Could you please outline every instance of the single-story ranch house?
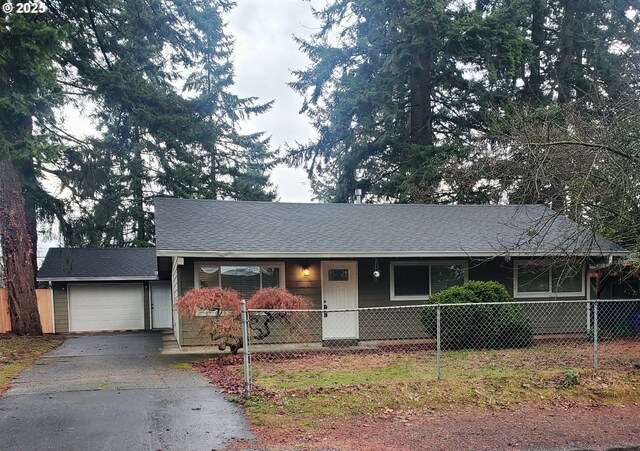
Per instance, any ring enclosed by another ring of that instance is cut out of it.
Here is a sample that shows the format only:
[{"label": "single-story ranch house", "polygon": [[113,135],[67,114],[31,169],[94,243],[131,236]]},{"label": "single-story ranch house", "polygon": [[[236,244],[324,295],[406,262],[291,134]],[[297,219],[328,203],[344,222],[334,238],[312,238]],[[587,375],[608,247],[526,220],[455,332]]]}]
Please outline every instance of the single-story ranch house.
[{"label": "single-story ranch house", "polygon": [[[567,218],[541,205],[411,205],[389,204],[308,204],[155,198],[156,249],[51,249],[37,277],[53,282],[56,332],[134,329],[172,328],[181,346],[206,344],[210,338],[202,335],[196,319],[180,318],[172,305],[191,288],[214,287],[233,288],[247,299],[259,288],[278,286],[311,300],[315,308],[337,309],[363,307],[416,305],[425,301],[431,294],[469,280],[494,280],[504,284],[516,300],[566,299],[589,299],[588,268],[629,254],[615,243],[581,228]],[[374,325],[353,315],[349,321],[341,321],[340,328],[332,327],[331,316],[324,320],[318,340],[395,338],[375,336]],[[576,330],[586,330],[585,304],[574,304],[576,321]],[[553,329],[553,318],[543,318],[540,334]],[[412,326],[397,324],[401,330]]]},{"label": "single-story ranch house", "polygon": [[[342,309],[346,308],[413,305],[422,303],[432,293],[469,280],[493,280],[503,283],[515,298],[526,300],[550,298],[586,299],[588,295],[587,265],[626,255],[626,251],[609,240],[578,228],[576,224],[541,205],[516,206],[494,205],[309,204],[196,200],[157,198],[155,202],[156,248],[159,265],[171,267],[172,300],[193,288],[220,286],[235,289],[247,299],[259,288],[281,286],[312,301],[315,308]],[[378,325],[360,320],[354,313],[349,321],[340,321],[340,327],[332,327],[331,316],[323,320],[321,340],[395,338],[376,336]],[[207,343],[195,321],[179,317],[174,311],[173,328],[181,346]],[[584,304],[576,304],[576,327],[583,331],[586,326]],[[566,264],[563,258],[569,255],[585,257],[575,266]],[[413,326],[399,324],[387,330],[401,330]],[[553,318],[544,318],[545,327],[553,327]]]}]

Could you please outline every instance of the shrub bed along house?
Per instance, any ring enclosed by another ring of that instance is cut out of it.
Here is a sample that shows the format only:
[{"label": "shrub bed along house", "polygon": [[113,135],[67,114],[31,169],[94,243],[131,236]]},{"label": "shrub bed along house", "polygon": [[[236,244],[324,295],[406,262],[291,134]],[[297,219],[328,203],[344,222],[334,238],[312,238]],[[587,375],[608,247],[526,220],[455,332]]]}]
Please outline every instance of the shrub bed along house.
[{"label": "shrub bed along house", "polygon": [[[452,287],[431,296],[427,303],[431,305],[445,304],[440,310],[440,327],[441,345],[443,349],[493,349],[530,347],[533,343],[533,335],[531,323],[520,305],[508,303],[513,300],[504,286],[496,282],[470,281],[461,286]],[[436,307],[427,307],[422,310],[421,319],[428,332],[435,337],[437,332]],[[486,303],[498,303],[498,305],[448,305],[451,304],[484,304]]]},{"label": "shrub bed along house", "polygon": [[[241,301],[240,295],[234,290],[219,288],[202,288],[191,290],[181,297],[176,304],[180,315],[192,319],[198,317],[203,320],[199,322],[201,333],[209,335],[213,344],[217,346],[222,351],[229,347],[232,354],[236,354],[242,346]],[[265,310],[264,318],[259,324],[255,322],[251,323],[250,338],[265,338],[271,334],[269,323],[278,320],[284,323],[283,331],[289,334],[300,334],[300,325],[295,321],[289,321],[292,312],[268,312],[268,310],[303,310],[311,308],[311,304],[307,299],[293,294],[282,288],[264,288],[256,292],[247,303],[247,308]],[[307,313],[301,312],[297,314],[303,317]]]}]

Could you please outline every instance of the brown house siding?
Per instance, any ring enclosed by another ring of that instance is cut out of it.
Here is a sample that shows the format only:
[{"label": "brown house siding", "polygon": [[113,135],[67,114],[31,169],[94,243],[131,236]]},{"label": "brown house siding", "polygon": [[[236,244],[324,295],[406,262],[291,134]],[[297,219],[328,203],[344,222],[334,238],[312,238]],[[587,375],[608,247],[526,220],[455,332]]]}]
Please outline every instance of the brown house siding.
[{"label": "brown house siding", "polygon": [[[387,340],[403,338],[423,338],[428,337],[420,320],[419,309],[394,309],[379,311],[362,311],[359,318],[361,340]],[[436,262],[444,259],[378,259],[378,266],[381,275],[376,282],[372,276],[375,266],[375,259],[360,259],[358,263],[359,271],[359,307],[375,307],[419,305],[423,301],[390,301],[390,266],[392,261],[415,260],[419,261]],[[492,259],[490,260],[468,260],[468,280],[496,281],[505,285],[512,295],[513,289],[513,264],[502,259]]]},{"label": "brown house siding", "polygon": [[[389,310],[378,310],[364,311],[359,314],[359,335],[361,340],[389,340],[401,338],[421,338],[425,336],[424,328],[421,324],[418,309],[391,309]],[[360,259],[358,263],[359,307],[362,308],[411,305],[420,304],[420,301],[390,301],[390,259],[378,259],[378,266],[381,276],[376,280],[372,277],[375,269],[375,259]]]},{"label": "brown house siding", "polygon": [[305,277],[302,273],[302,261],[289,259],[285,261],[285,278],[286,288],[292,293],[304,297],[310,301],[314,308],[318,309],[322,307],[321,290],[321,275],[320,260],[309,260],[306,262],[309,267],[309,276]]},{"label": "brown house siding", "polygon": [[[402,338],[423,338],[427,336],[420,320],[419,308],[362,311],[359,316],[359,335],[361,340],[390,340]],[[413,260],[433,262],[446,259],[394,259],[382,258],[376,259],[381,276],[374,281],[375,258],[370,258],[358,259],[358,306],[362,308],[416,305],[422,301],[390,301],[390,261]],[[586,330],[586,307],[584,303],[560,305],[552,305],[546,303],[538,305],[526,305],[522,307],[532,320],[535,334],[582,332]],[[322,305],[320,259],[304,260],[309,266],[310,274],[306,277],[302,275],[303,260],[293,259],[284,259],[285,269],[286,288],[293,293],[307,298],[312,302],[313,308],[320,309]],[[513,295],[513,260],[507,261],[502,258],[478,260],[468,259],[468,280],[495,281],[504,284],[511,295]],[[204,345],[211,344],[209,338],[201,334],[198,322],[207,318],[191,320],[182,317],[179,330],[181,345]],[[318,313],[310,313],[306,321],[306,333],[297,335],[307,341],[322,341],[322,315]],[[185,264],[179,268],[181,295],[194,287],[194,259],[185,257]],[[280,342],[285,338],[274,333],[259,343],[266,343]],[[522,301],[541,301],[550,299],[528,299],[518,298]],[[270,328],[274,331],[279,329],[275,321]],[[561,299],[585,299],[583,297]]]},{"label": "brown house siding", "polygon": [[[192,319],[180,317],[179,335],[178,340],[181,345],[188,346],[209,344],[210,340],[205,335],[201,334],[199,324],[199,319]],[[185,293],[194,288],[194,259],[185,258],[183,265],[178,266],[178,291],[180,296],[184,295]]]}]

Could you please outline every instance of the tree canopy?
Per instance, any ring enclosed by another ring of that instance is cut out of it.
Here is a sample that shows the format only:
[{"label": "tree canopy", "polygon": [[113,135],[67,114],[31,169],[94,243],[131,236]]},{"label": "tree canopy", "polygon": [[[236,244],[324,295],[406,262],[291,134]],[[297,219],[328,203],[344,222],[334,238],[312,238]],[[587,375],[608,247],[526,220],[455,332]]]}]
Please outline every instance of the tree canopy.
[{"label": "tree canopy", "polygon": [[312,61],[306,69],[294,72],[293,88],[304,96],[302,111],[308,115],[318,133],[317,139],[291,147],[287,157],[292,164],[304,166],[315,181],[314,190],[320,199],[343,202],[351,198],[354,188],[364,188],[370,201],[387,200],[402,202],[495,202],[494,182],[460,170],[470,168],[469,156],[487,148],[482,138],[492,136],[498,124],[515,111],[577,102],[582,114],[596,113],[593,98],[614,101],[638,86],[637,71],[640,54],[638,43],[638,7],[634,0],[612,2],[601,0],[482,0],[462,2],[451,0],[335,0],[315,13],[324,26],[309,40],[299,40],[300,48]]},{"label": "tree canopy", "polygon": [[149,245],[154,240],[150,198],[159,194],[186,197],[249,199],[267,200],[275,198],[266,174],[272,165],[267,138],[261,133],[247,135],[240,133],[239,120],[267,111],[271,104],[259,104],[255,98],[241,98],[229,92],[233,82],[233,68],[230,61],[233,41],[225,34],[222,15],[234,5],[226,1],[201,2],[195,1],[176,2],[115,0],[49,2],[50,19],[71,28],[70,49],[59,56],[58,61],[63,68],[62,81],[74,95],[95,105],[95,119],[101,131],[99,137],[87,141],[63,140],[67,146],[64,157],[57,162],[55,172],[62,184],[71,194],[71,204],[83,213],[64,224],[63,231],[68,243],[75,245]]}]

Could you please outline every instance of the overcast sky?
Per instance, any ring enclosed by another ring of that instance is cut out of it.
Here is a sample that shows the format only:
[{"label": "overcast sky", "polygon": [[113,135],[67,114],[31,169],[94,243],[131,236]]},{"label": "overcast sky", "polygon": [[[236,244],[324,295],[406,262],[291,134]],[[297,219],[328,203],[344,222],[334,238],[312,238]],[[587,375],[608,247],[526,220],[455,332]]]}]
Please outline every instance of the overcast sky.
[{"label": "overcast sky", "polygon": [[[236,74],[234,91],[241,96],[256,96],[264,101],[275,100],[273,107],[268,113],[252,119],[243,129],[248,132],[265,131],[270,134],[273,148],[281,147],[286,143],[305,142],[315,134],[305,116],[298,114],[303,99],[285,84],[293,79],[290,70],[304,68],[309,61],[299,50],[293,39],[294,34],[299,37],[307,37],[316,30],[319,24],[311,15],[311,8],[323,4],[324,0],[238,0],[236,7],[228,17],[228,33],[235,37],[234,65]],[[300,169],[280,167],[273,170],[272,181],[278,187],[279,200],[285,202],[311,202],[311,193],[306,173]]]}]

